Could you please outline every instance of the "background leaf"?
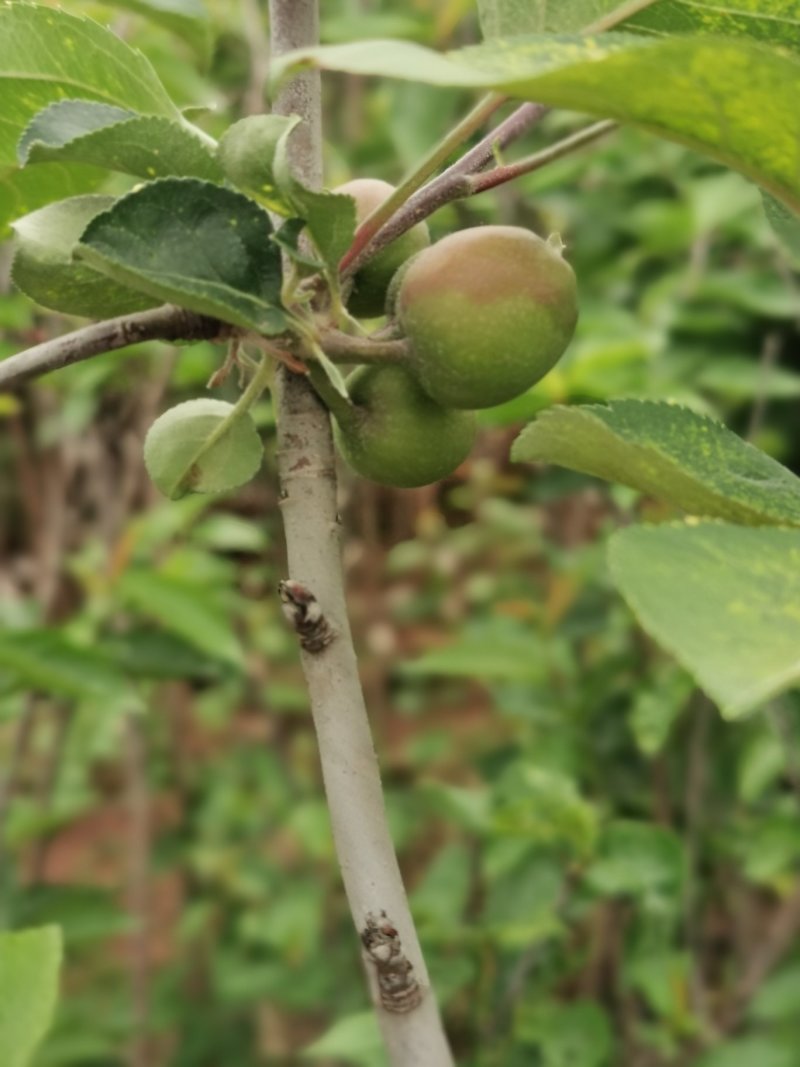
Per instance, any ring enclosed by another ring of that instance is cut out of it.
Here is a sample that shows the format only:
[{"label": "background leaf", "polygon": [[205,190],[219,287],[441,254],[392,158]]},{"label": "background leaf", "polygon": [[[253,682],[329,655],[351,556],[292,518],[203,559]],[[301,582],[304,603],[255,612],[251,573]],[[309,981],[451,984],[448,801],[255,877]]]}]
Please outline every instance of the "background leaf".
[{"label": "background leaf", "polygon": [[88,226],[75,253],[114,279],[158,298],[263,333],[280,333],[287,323],[280,305],[281,266],[279,249],[270,239],[272,228],[266,212],[242,194],[194,179],[163,179],[121,198],[110,210],[96,217]]},{"label": "background leaf", "polygon": [[542,413],[533,424],[523,430],[512,449],[512,458],[518,461],[546,461],[629,485],[695,514],[752,524],[770,523],[800,525],[800,478],[717,422],[679,406],[662,402],[617,399],[606,406],[555,407]]},{"label": "background leaf", "polygon": [[800,601],[800,531],[768,528],[755,529],[718,523],[632,527],[615,533],[609,544],[609,561],[613,578],[643,627],[688,670],[728,718],[736,718],[800,680],[800,617],[796,608]]},{"label": "background leaf", "polygon": [[116,669],[110,661],[95,649],[79,645],[60,632],[51,629],[4,632],[0,644],[0,671],[6,683],[65,699],[74,699],[100,703],[119,709],[135,706],[138,700],[124,675]]},{"label": "background leaf", "polygon": [[118,589],[121,600],[157,620],[167,630],[173,632],[193,646],[219,660],[226,661],[239,669],[243,666],[244,659],[241,645],[231,626],[229,615],[214,594],[191,582],[144,568],[136,568],[125,573],[120,579]]},{"label": "background leaf", "polygon": [[191,46],[204,64],[210,59],[213,39],[208,10],[202,0],[105,0],[109,5],[145,16],[148,20],[169,30]]},{"label": "background leaf", "polygon": [[58,996],[58,985],[62,954],[61,932],[55,925],[15,932],[0,932],[0,1060],[5,1067],[26,1067],[34,1051],[51,1024]]}]

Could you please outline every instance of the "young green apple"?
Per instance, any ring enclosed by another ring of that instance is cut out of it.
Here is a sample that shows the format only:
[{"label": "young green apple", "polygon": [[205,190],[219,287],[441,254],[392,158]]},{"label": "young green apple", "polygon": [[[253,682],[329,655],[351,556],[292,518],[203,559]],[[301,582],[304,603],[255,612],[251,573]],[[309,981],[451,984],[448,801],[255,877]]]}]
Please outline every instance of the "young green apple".
[{"label": "young green apple", "polygon": [[344,401],[333,410],[336,420],[334,431],[339,450],[349,465],[359,474],[381,484],[407,488],[430,484],[448,475],[465,459],[473,444],[476,432],[476,423],[473,413],[444,409],[423,392],[415,380],[403,367],[395,365],[370,365],[357,368],[346,380],[351,404]]},{"label": "young green apple", "polygon": [[[349,309],[354,315],[366,318],[384,314],[388,287],[395,272],[412,256],[430,244],[430,237],[427,225],[421,222],[408,231],[366,263],[353,279],[353,287],[348,303]],[[379,179],[363,178],[353,180],[337,188],[334,192],[350,196],[356,201],[356,217],[359,225],[394,191],[393,185]]]},{"label": "young green apple", "polygon": [[578,314],[575,275],[561,253],[560,242],[546,241],[526,229],[506,226],[485,226],[453,233],[418,254],[406,269],[397,294],[395,310],[401,328],[412,344],[412,368],[428,395],[445,407],[475,409],[497,405],[520,394],[540,379],[558,362],[573,334]]}]

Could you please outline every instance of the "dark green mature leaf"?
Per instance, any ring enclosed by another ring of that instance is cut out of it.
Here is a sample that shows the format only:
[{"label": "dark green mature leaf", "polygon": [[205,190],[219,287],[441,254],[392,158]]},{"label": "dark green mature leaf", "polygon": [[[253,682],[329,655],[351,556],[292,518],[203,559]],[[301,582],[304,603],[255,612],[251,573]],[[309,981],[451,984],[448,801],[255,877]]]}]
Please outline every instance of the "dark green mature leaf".
[{"label": "dark green mature leaf", "polygon": [[109,30],[87,19],[68,14],[61,9],[16,3],[0,6],[0,165],[16,164],[16,148],[20,135],[32,117],[50,103],[65,98],[86,98],[141,112],[180,119],[179,112],[168,96],[148,60],[140,53],[132,49]]},{"label": "dark green mature leaf", "polygon": [[0,1061],[4,1067],[25,1067],[30,1063],[32,1055],[51,1024],[58,997],[59,974],[62,960],[62,937],[59,927],[50,925],[21,931],[0,933]]},{"label": "dark green mature leaf", "polygon": [[147,179],[165,176],[185,176],[221,182],[223,175],[214,155],[213,141],[207,141],[195,127],[165,117],[137,115],[125,109],[85,100],[64,100],[50,105],[34,117],[23,132],[18,148],[20,165],[55,161],[87,163]]},{"label": "dark green mature leaf", "polygon": [[755,525],[780,524],[800,526],[800,480],[786,468],[728,430],[725,426],[672,403],[621,399],[606,406],[553,407],[544,412],[522,432],[511,451],[516,461],[544,461],[623,483],[667,501],[691,513]]},{"label": "dark green mature leaf", "polygon": [[615,533],[608,547],[611,574],[642,626],[694,676],[701,687],[718,703],[725,717],[735,718],[800,681],[800,531],[774,528],[757,529],[712,522],[632,527]]},{"label": "dark green mature leaf", "polygon": [[249,199],[229,189],[192,179],[162,179],[120,199],[111,210],[96,217],[88,226],[75,253],[92,266],[120,282],[158,298],[268,335],[286,329],[286,318],[280,307],[281,266],[279,249],[270,239],[272,229],[268,214]]},{"label": "dark green mature leaf", "polygon": [[12,269],[12,280],[21,291],[43,306],[69,314],[101,318],[132,312],[154,306],[159,302],[133,289],[125,288],[87,265],[73,262],[72,253],[89,221],[113,205],[114,197],[95,195],[76,197],[50,204],[16,221],[14,225],[18,246]]},{"label": "dark green mature leaf", "polygon": [[52,163],[21,170],[14,168],[0,168],[0,239],[6,236],[6,231],[11,221],[29,213],[44,205],[62,198],[92,192],[108,179],[107,171],[92,166]]},{"label": "dark green mature leaf", "polygon": [[138,13],[146,17],[152,22],[169,30],[188,43],[202,61],[206,62],[210,57],[213,40],[213,36],[208,12],[202,0],[105,0],[109,5]]},{"label": "dark green mature leaf", "polygon": [[113,667],[106,658],[93,649],[78,645],[54,629],[4,632],[0,644],[0,673],[13,684],[66,699],[102,702],[119,710],[137,705],[138,699],[131,689],[124,675]]},{"label": "dark green mature leaf", "polygon": [[590,38],[510,38],[443,54],[403,41],[375,41],[303,50],[290,54],[274,65],[273,75],[276,80],[300,69],[321,68],[415,80],[429,84],[494,89],[520,98],[617,119],[702,151],[742,172],[795,211],[800,211],[800,177],[796,163],[796,146],[800,137],[800,110],[796,105],[800,58],[767,48],[746,38],[648,37],[614,33]]},{"label": "dark green mature leaf", "polygon": [[202,587],[146,568],[136,568],[125,573],[120,579],[118,591],[122,601],[155,619],[167,630],[173,632],[193,646],[215,658],[229,663],[238,668],[243,668],[244,657],[241,645],[232,627],[229,614],[220,604],[218,598]]},{"label": "dark green mature leaf", "polygon": [[263,459],[263,445],[250,415],[232,419],[235,406],[219,399],[198,398],[180,404],[164,412],[150,428],[144,443],[144,459],[149,474],[155,485],[169,498],[178,499],[190,491],[212,493],[227,491],[246,483],[255,475]]}]

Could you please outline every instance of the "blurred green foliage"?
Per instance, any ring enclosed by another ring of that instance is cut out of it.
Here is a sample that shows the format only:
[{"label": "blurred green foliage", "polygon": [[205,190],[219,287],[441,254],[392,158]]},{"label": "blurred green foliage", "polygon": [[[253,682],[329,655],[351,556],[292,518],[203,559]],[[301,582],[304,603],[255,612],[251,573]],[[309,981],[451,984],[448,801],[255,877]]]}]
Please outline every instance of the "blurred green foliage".
[{"label": "blurred green foliage", "polygon": [[[530,394],[482,414],[483,434],[473,458],[442,487],[396,494],[351,480],[344,483],[350,604],[385,782],[390,821],[458,1064],[474,1067],[793,1067],[800,1044],[800,844],[797,698],[776,699],[763,714],[728,725],[675,665],[640,634],[605,573],[603,542],[615,525],[660,512],[650,501],[577,475],[509,464],[508,447],[521,421],[553,401],[602,400],[610,396],[671,397],[717,417],[793,467],[800,458],[800,302],[796,280],[765,221],[759,193],[739,176],[643,133],[625,132],[508,187],[446,208],[431,220],[435,236],[490,220],[561,233],[580,282],[581,325],[566,360]],[[162,502],[148,486],[140,454],[145,430],[167,405],[200,395],[224,353],[208,343],[175,349],[153,343],[68,368],[0,401],[0,542],[3,558],[0,658],[0,913],[6,927],[60,923],[69,967],[55,1029],[36,1059],[36,1067],[122,1067],[133,1050],[153,1067],[383,1064],[334,856],[294,637],[285,628],[274,591],[285,570],[274,473],[274,422],[268,402],[254,412],[268,449],[265,474],[235,496]],[[264,54],[256,3],[209,2],[212,48],[204,59],[201,34],[173,34],[138,5],[69,2],[68,9],[98,17],[147,54],[177,101],[208,108],[196,119],[216,135],[252,106]],[[326,83],[326,182],[331,188],[356,175],[396,180],[470,103],[469,94],[331,75]],[[392,34],[438,47],[477,39],[477,15],[467,0],[325,0],[322,37],[329,42]],[[0,356],[71,328],[71,321],[40,311],[6,284],[0,303]],[[575,115],[552,114],[523,147],[527,152],[575,126]]]}]

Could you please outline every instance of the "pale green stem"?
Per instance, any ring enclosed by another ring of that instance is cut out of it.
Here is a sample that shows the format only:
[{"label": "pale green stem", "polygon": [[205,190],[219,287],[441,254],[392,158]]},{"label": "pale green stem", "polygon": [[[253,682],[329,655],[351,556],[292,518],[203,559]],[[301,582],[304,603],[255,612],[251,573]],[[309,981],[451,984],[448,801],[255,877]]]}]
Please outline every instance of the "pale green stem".
[{"label": "pale green stem", "polygon": [[584,128],[536,153],[510,164],[498,166],[492,170],[481,174],[467,176],[465,180],[469,185],[468,195],[473,195],[542,168],[548,164],[561,158],[617,128],[617,123],[612,120],[604,120]]},{"label": "pale green stem", "polygon": [[479,129],[494,112],[505,103],[506,98],[502,94],[492,93],[484,97],[472,111],[445,136],[400,184],[394,192],[367,217],[358,229],[352,244],[340,262],[340,276],[344,278],[349,276],[348,266],[395,212],[405,203],[472,133]]}]

